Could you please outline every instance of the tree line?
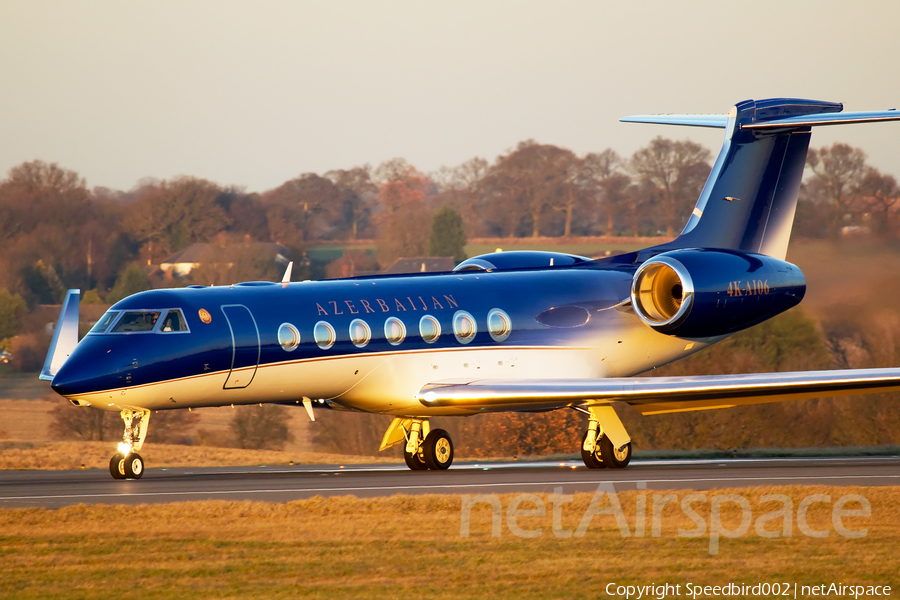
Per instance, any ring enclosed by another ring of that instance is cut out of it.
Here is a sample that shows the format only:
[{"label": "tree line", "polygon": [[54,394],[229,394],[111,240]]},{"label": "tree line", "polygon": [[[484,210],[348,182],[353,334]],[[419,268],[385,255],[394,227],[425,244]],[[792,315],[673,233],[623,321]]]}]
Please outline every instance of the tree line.
[{"label": "tree line", "polygon": [[[695,142],[658,137],[626,159],[611,149],[580,156],[565,148],[526,140],[490,162],[476,157],[457,166],[426,174],[399,157],[379,165],[303,174],[260,194],[185,175],[168,180],[145,179],[128,191],[89,187],[79,173],[36,160],[13,167],[0,183],[0,341],[21,333],[25,315],[37,305],[59,303],[68,287],[84,289],[83,302],[111,302],[151,286],[219,283],[275,277],[272,264],[251,255],[220,273],[198,270],[185,280],[150,279],[153,267],[175,252],[195,242],[242,243],[247,241],[276,242],[288,248],[296,258],[318,243],[367,239],[377,241],[376,268],[386,266],[399,256],[452,255],[460,261],[466,237],[506,238],[677,234],[701,190],[710,169],[710,152]],[[806,237],[838,236],[851,230],[893,239],[897,237],[900,193],[896,179],[868,165],[863,150],[839,143],[810,152],[794,229]]]}]

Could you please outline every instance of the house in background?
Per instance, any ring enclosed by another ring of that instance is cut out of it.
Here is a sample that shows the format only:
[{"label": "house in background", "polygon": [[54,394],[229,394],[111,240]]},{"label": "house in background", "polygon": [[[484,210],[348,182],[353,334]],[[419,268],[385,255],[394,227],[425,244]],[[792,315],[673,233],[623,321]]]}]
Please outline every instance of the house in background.
[{"label": "house in background", "polygon": [[159,268],[169,277],[183,277],[189,275],[191,271],[202,266],[214,265],[229,268],[237,262],[241,256],[250,254],[268,257],[281,269],[285,268],[290,260],[290,251],[279,244],[271,242],[248,242],[238,244],[195,243],[177,252],[161,262]]}]

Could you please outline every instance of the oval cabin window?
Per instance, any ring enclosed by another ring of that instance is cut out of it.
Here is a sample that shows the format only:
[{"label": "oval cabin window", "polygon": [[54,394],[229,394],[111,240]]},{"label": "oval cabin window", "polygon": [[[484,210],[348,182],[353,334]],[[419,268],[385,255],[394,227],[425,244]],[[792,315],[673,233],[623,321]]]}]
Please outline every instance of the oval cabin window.
[{"label": "oval cabin window", "polygon": [[433,316],[427,315],[421,318],[419,325],[420,335],[423,341],[427,343],[434,343],[440,336],[441,330],[439,322]]},{"label": "oval cabin window", "polygon": [[488,315],[488,329],[491,336],[496,342],[501,342],[506,340],[509,336],[512,330],[510,317],[502,309],[492,309]]},{"label": "oval cabin window", "polygon": [[354,345],[359,348],[365,347],[371,339],[371,331],[368,325],[365,321],[358,319],[351,322],[349,330],[351,340]]},{"label": "oval cabin window", "polygon": [[328,349],[333,346],[336,340],[336,336],[334,328],[329,323],[321,321],[315,325],[314,332],[314,337],[317,344],[321,349]]},{"label": "oval cabin window", "polygon": [[455,337],[459,343],[466,344],[472,341],[477,333],[477,329],[475,321],[470,313],[463,311],[458,311],[454,314],[453,321],[453,326]]},{"label": "oval cabin window", "polygon": [[402,343],[406,336],[406,330],[405,326],[401,320],[394,317],[389,317],[385,323],[385,339],[392,345],[398,345]]},{"label": "oval cabin window", "polygon": [[294,350],[299,346],[300,340],[300,335],[298,330],[292,324],[286,323],[280,325],[278,332],[278,342],[285,351],[290,352]]}]

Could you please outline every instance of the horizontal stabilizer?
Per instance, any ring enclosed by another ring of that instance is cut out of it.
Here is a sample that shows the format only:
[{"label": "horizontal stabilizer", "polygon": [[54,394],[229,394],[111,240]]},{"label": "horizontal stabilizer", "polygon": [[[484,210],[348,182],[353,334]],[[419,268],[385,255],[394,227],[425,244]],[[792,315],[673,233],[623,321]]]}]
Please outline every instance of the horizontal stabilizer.
[{"label": "horizontal stabilizer", "polygon": [[[771,129],[802,128],[815,126],[877,122],[900,120],[900,112],[895,109],[882,111],[843,112],[839,113],[831,112],[771,119],[760,119],[738,125],[742,129]],[[621,118],[622,122],[673,125],[716,128],[727,128],[728,115],[663,115],[638,115]]]},{"label": "horizontal stabilizer", "polygon": [[762,129],[791,128],[813,126],[862,123],[900,120],[900,113],[895,109],[884,111],[874,111],[831,113],[824,113],[783,118],[744,124],[740,127],[744,129]]},{"label": "horizontal stabilizer", "polygon": [[39,379],[51,381],[59,369],[72,353],[78,343],[79,327],[79,307],[80,289],[68,290],[55,330]]},{"label": "horizontal stabilizer", "polygon": [[900,390],[900,368],[841,370],[684,377],[651,377],[595,379],[475,380],[448,380],[427,384],[416,397],[424,406],[457,408],[462,412],[475,412],[544,410],[586,404],[604,404],[615,401],[624,401],[646,414],[699,410],[820,397],[867,394]]},{"label": "horizontal stabilizer", "polygon": [[727,115],[721,114],[697,115],[666,115],[638,115],[621,118],[620,122],[675,125],[717,128],[725,128],[727,124]]}]

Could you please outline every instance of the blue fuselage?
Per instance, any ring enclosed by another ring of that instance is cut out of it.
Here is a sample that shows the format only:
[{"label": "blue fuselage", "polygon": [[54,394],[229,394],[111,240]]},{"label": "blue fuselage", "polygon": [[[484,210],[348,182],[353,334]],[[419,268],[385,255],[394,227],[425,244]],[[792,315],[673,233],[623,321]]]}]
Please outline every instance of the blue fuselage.
[{"label": "blue fuselage", "polygon": [[[653,365],[622,365],[614,355],[625,348],[596,348],[629,328],[645,329],[634,315],[613,308],[629,297],[633,268],[594,266],[444,274],[429,274],[282,284],[260,282],[219,287],[156,290],[137,294],[114,305],[111,311],[160,311],[181,309],[190,331],[165,334],[158,325],[148,332],[92,333],[84,338],[52,382],[55,390],[68,397],[79,398],[101,408],[133,403],[137,390],[203,378],[227,379],[220,385],[199,387],[185,397],[168,396],[177,385],[169,385],[153,398],[140,393],[140,405],[161,408],[300,399],[304,397],[340,399],[361,375],[339,374],[327,381],[297,381],[290,391],[279,391],[272,397],[273,384],[261,374],[275,367],[321,364],[347,357],[375,359],[355,363],[370,372],[390,357],[458,353],[477,355],[470,361],[460,358],[458,367],[429,364],[424,373],[402,365],[396,376],[415,380],[413,387],[435,380],[468,375],[475,378],[492,370],[477,364],[485,352],[525,355],[543,349],[579,349],[602,354],[591,374],[584,372],[584,365],[569,365],[585,375],[628,375]],[[509,336],[498,342],[489,330],[488,313],[499,308],[510,320]],[[470,340],[460,339],[454,332],[454,316],[462,311],[472,316],[477,331]],[[392,317],[402,322],[406,335],[398,344],[388,341],[384,324]],[[350,323],[361,319],[371,331],[369,342],[356,345],[351,338]],[[279,327],[291,324],[299,334],[299,344],[289,350],[279,342]],[[422,317],[431,316],[439,323],[440,336],[428,343],[420,330]],[[335,339],[329,347],[316,342],[316,325],[323,322],[332,327]],[[510,355],[507,361],[525,377],[532,363]],[[561,371],[542,374],[550,377],[571,376],[571,369],[560,364]],[[348,399],[348,407],[371,409],[365,406]],[[548,369],[554,361],[547,355]]]},{"label": "blue fuselage", "polygon": [[[650,328],[634,313],[630,298],[636,264],[597,261],[567,266],[393,276],[282,284],[257,282],[218,287],[154,290],[133,295],[110,308],[109,323],[85,336],[53,379],[53,388],[74,402],[111,410],[140,408],[153,410],[263,402],[298,402],[305,397],[338,408],[402,415],[470,414],[463,410],[426,408],[415,397],[424,385],[445,380],[554,378],[589,379],[630,376],[688,355],[723,337],[711,335],[684,337]],[[768,297],[747,295],[737,298],[722,290],[708,292],[723,299],[701,303],[704,311],[731,315],[772,300]],[[712,253],[701,258],[717,271],[726,259],[746,272],[760,269],[757,258]],[[123,331],[126,317],[144,325],[144,331]],[[168,325],[176,312],[184,323],[173,332]],[[722,287],[714,277],[711,291]]]}]

